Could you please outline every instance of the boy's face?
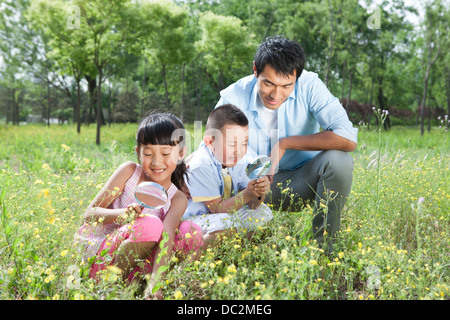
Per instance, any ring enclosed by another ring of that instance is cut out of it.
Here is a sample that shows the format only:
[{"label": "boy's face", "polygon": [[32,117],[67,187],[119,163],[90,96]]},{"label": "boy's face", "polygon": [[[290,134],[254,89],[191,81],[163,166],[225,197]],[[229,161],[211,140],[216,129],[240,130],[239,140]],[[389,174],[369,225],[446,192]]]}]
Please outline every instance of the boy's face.
[{"label": "boy's face", "polygon": [[213,139],[209,136],[205,136],[205,142],[212,151],[218,161],[227,167],[234,167],[237,163],[240,160],[244,157],[247,151],[248,141],[248,126],[245,127],[233,124],[225,124],[220,132],[219,130]]}]

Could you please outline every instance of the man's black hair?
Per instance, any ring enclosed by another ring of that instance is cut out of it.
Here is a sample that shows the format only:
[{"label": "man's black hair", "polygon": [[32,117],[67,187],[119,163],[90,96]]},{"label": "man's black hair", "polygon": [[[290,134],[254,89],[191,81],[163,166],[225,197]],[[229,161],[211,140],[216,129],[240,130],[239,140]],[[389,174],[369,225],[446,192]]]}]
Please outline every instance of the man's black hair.
[{"label": "man's black hair", "polygon": [[275,36],[270,38],[266,38],[264,42],[260,44],[254,58],[257,75],[263,72],[265,66],[268,64],[279,74],[288,76],[294,74],[294,70],[296,70],[296,74],[297,80],[304,68],[306,58],[305,53],[302,47],[298,42],[289,40],[282,36]]},{"label": "man's black hair", "polygon": [[225,104],[220,106],[212,111],[209,116],[206,125],[205,130],[215,129],[218,130],[222,130],[223,126],[227,124],[237,125],[243,127],[248,126],[248,120],[244,112],[234,105],[230,104]]}]

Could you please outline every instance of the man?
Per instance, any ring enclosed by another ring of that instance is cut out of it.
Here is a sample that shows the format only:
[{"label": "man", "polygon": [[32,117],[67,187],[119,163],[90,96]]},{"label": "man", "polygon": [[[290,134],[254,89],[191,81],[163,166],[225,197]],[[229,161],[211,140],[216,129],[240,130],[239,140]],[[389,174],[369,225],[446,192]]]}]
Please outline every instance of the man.
[{"label": "man", "polygon": [[[357,138],[357,130],[353,126],[338,99],[332,95],[315,73],[304,70],[305,54],[300,44],[280,36],[265,40],[257,49],[253,66],[254,74],[243,78],[220,92],[221,97],[215,108],[230,102],[243,110],[249,121],[249,149],[259,155],[269,155],[272,161],[273,177],[271,188],[272,198],[266,197],[265,201],[280,205],[285,209],[290,205],[315,200],[315,215],[313,219],[313,229],[314,237],[328,252],[332,251],[332,241],[340,227],[341,211],[351,190],[353,167],[353,158],[348,154],[356,148]],[[287,187],[293,195],[293,200],[283,192]]]}]

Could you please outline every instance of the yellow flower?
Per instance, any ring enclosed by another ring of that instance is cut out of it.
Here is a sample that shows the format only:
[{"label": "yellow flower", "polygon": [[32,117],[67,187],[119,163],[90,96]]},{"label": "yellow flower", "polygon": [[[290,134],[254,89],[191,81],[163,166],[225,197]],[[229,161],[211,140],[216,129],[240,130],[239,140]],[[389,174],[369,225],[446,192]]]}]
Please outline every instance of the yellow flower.
[{"label": "yellow flower", "polygon": [[45,189],[41,190],[41,191],[38,197],[39,197],[39,198],[43,196],[45,198],[47,198],[49,194],[49,190],[48,189]]},{"label": "yellow flower", "polygon": [[45,280],[45,283],[48,283],[54,280],[55,279],[55,275],[52,273],[51,273],[45,278],[44,282]]},{"label": "yellow flower", "polygon": [[315,260],[310,260],[309,263],[311,265],[318,265],[318,262]]},{"label": "yellow flower", "polygon": [[234,264],[233,264],[229,266],[228,265],[227,271],[228,269],[228,272],[236,273],[237,272],[236,268]]},{"label": "yellow flower", "polygon": [[64,144],[61,144],[61,147],[65,149],[67,151],[71,150],[70,149],[70,147]]},{"label": "yellow flower", "polygon": [[68,252],[68,250],[65,250],[60,253],[61,256],[65,256]]},{"label": "yellow flower", "polygon": [[115,274],[119,274],[122,273],[122,270],[119,268],[115,266],[108,266],[107,268],[108,272],[111,272]]},{"label": "yellow flower", "polygon": [[43,169],[50,170],[51,169],[49,165],[46,163],[45,162],[42,166]]}]

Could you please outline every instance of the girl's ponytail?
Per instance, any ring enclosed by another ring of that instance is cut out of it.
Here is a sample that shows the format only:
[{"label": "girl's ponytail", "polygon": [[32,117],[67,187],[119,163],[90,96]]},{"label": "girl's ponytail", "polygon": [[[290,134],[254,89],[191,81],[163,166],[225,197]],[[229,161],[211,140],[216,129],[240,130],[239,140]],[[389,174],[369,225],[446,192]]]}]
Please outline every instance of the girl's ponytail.
[{"label": "girl's ponytail", "polygon": [[178,164],[176,168],[172,174],[171,179],[172,183],[181,191],[185,184],[185,176],[187,171],[187,167],[184,161],[182,161],[182,162]]}]

